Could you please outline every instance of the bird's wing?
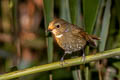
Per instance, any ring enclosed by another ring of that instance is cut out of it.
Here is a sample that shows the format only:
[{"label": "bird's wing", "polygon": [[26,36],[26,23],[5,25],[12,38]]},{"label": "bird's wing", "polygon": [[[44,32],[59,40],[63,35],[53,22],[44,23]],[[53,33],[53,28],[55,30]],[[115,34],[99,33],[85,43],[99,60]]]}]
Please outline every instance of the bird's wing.
[{"label": "bird's wing", "polygon": [[[72,30],[71,28],[72,35],[80,37],[84,37],[84,36],[86,33],[83,28],[78,27],[75,25],[73,25],[71,26]],[[82,34],[81,35],[81,33],[82,33]]]},{"label": "bird's wing", "polygon": [[87,32],[83,31],[85,30],[76,26],[75,26],[73,27],[72,28],[72,34],[79,37],[83,38],[89,43],[94,46],[96,46],[96,44],[95,40],[100,40],[100,38],[94,35],[89,35]]}]

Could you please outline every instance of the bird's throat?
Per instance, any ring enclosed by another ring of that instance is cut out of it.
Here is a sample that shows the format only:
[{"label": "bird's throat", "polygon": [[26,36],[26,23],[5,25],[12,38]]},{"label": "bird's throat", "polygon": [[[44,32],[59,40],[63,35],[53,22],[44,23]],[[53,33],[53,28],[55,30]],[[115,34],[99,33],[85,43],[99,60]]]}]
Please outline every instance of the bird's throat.
[{"label": "bird's throat", "polygon": [[55,36],[56,38],[60,38],[64,35],[62,34],[58,34],[55,28],[53,31],[52,29],[52,32]]},{"label": "bird's throat", "polygon": [[55,36],[58,38],[60,38],[64,35],[62,34],[58,35]]}]

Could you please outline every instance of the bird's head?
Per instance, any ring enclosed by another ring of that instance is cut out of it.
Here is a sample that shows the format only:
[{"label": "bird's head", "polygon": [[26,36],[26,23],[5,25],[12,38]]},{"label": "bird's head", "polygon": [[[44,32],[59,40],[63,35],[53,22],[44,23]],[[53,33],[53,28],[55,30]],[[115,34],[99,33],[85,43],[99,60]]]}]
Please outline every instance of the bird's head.
[{"label": "bird's head", "polygon": [[64,33],[68,25],[66,24],[69,23],[62,19],[53,19],[55,20],[51,21],[48,27],[48,31],[52,32],[55,36],[60,35]]}]

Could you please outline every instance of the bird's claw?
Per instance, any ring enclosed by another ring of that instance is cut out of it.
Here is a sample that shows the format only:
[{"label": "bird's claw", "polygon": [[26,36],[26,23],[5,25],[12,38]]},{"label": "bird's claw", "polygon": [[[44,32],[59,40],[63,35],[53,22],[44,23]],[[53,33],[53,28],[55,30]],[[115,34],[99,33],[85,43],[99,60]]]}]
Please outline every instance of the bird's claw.
[{"label": "bird's claw", "polygon": [[84,64],[85,62],[85,56],[82,56],[82,60],[81,60]]},{"label": "bird's claw", "polygon": [[63,68],[64,64],[67,64],[64,60],[63,56],[60,61],[60,66],[61,64]]}]

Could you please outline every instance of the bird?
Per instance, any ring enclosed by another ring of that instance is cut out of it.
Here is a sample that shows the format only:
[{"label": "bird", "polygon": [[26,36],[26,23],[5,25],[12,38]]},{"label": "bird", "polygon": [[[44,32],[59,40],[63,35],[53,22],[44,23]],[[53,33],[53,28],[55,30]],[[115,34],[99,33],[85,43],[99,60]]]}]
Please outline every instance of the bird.
[{"label": "bird", "polygon": [[85,46],[88,44],[95,46],[96,46],[96,44],[95,40],[99,40],[100,38],[94,35],[91,35],[86,32],[85,31],[83,28],[79,27],[76,25],[70,23],[64,20],[59,18],[56,18],[54,19],[49,23],[48,30],[50,32],[53,34],[56,41],[59,46],[64,50],[64,54],[61,58],[61,62],[62,61],[64,60],[64,56],[67,54],[72,54],[74,52],[78,51],[83,50],[83,54],[82,57],[83,55],[83,60],[85,59],[85,55],[84,50]]}]

